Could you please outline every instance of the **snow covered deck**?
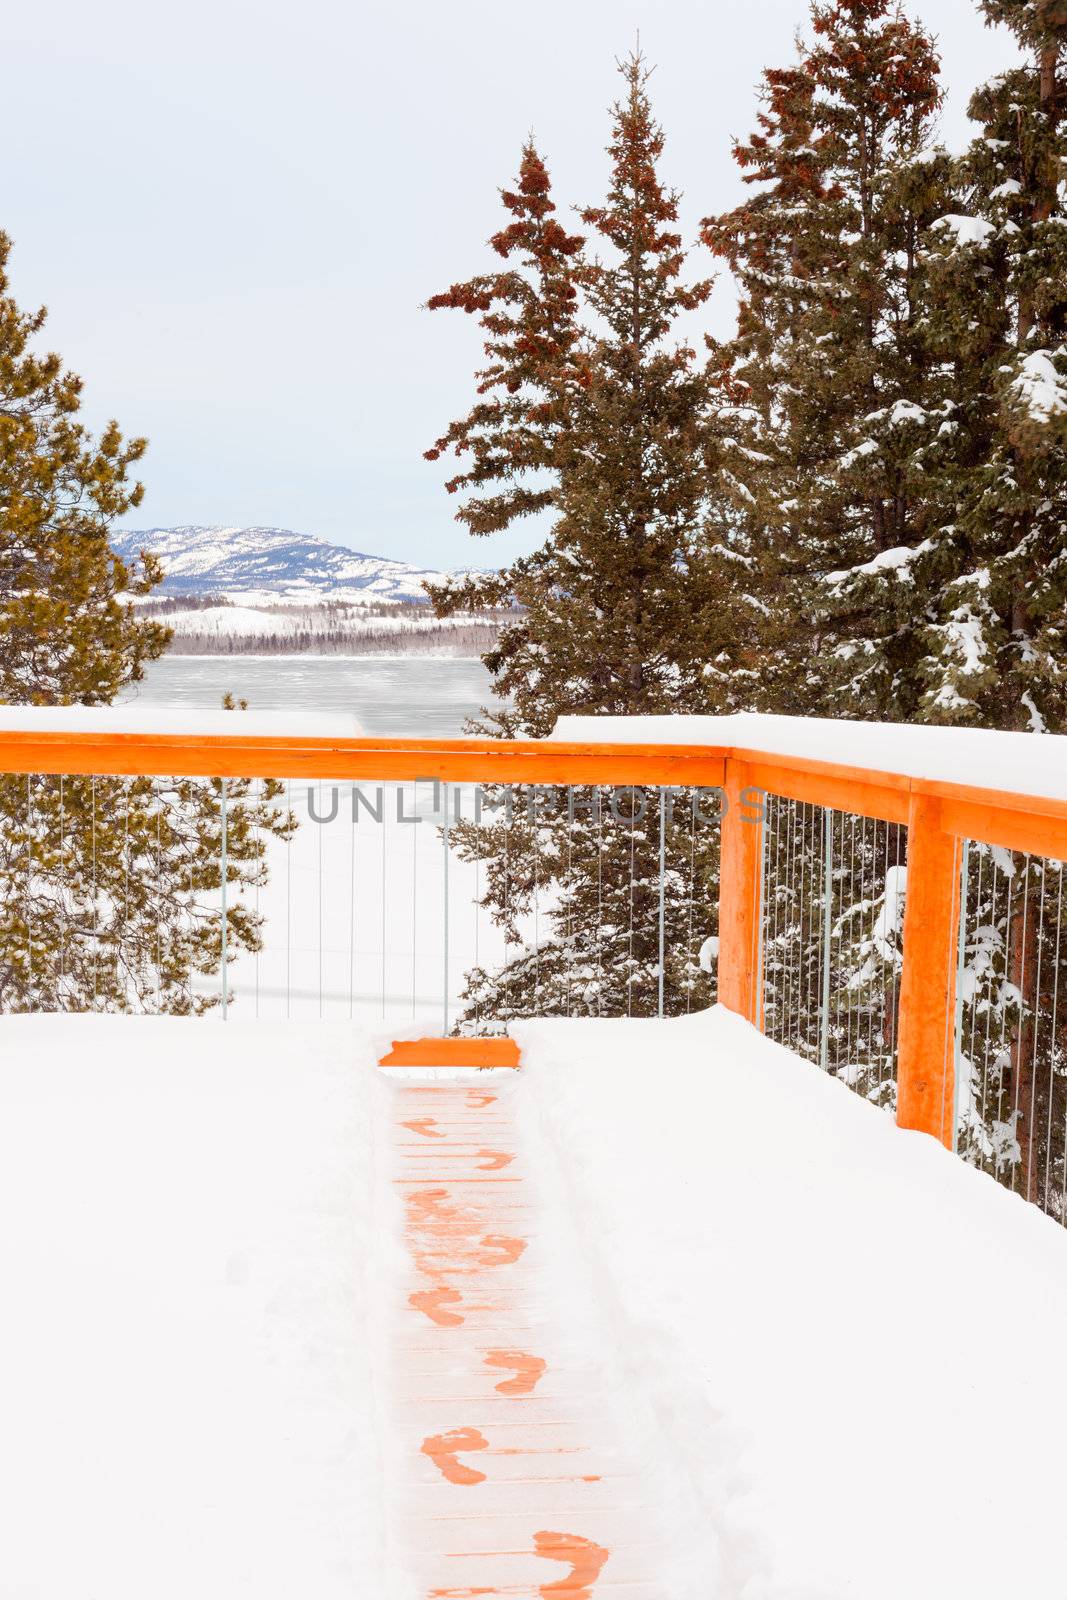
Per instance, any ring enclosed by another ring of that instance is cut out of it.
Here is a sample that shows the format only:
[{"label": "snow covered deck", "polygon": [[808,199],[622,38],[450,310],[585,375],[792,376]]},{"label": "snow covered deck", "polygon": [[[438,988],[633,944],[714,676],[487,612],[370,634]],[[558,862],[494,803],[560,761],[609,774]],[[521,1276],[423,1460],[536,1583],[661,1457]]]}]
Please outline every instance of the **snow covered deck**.
[{"label": "snow covered deck", "polygon": [[1060,1445],[1067,1423],[1061,1352],[1067,1317],[1067,1236],[1045,1216],[721,1010],[672,1022],[541,1022],[518,1025],[524,1071],[445,1080],[375,1073],[375,1043],[347,1026],[41,1016],[0,1019],[0,1268],[7,1293],[0,1329],[0,1489],[6,1514],[0,1592],[43,1600],[220,1597],[568,1596],[570,1600],[838,1600],[1046,1593],[1060,1562]]}]

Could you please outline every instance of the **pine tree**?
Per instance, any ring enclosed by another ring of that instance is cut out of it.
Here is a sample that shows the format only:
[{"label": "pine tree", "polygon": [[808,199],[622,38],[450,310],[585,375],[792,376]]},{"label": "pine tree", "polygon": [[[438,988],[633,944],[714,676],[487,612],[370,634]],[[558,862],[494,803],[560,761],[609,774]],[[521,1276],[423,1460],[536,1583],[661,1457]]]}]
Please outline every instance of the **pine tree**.
[{"label": "pine tree", "polygon": [[487,535],[553,506],[555,450],[566,416],[566,396],[575,376],[572,365],[577,343],[575,260],[584,240],[565,231],[556,218],[549,174],[531,139],[523,148],[517,186],[500,194],[511,221],[491,238],[490,246],[509,266],[457,284],[428,300],[429,309],[457,309],[478,317],[485,336],[486,366],[476,375],[478,397],[468,414],[454,422],[425,455],[431,461],[453,453],[466,467],[446,483],[449,494],[473,490],[456,514],[474,535]]},{"label": "pine tree", "polygon": [[928,247],[927,338],[950,375],[952,448],[942,465],[943,499],[952,509],[951,526],[944,528],[945,601],[928,634],[923,711],[925,719],[1057,732],[1067,727],[1067,369],[1064,342],[1067,313],[1067,211],[1060,185],[1067,144],[1063,121],[1063,71],[1067,18],[1061,5],[1038,0],[1025,4],[993,0],[982,8],[989,20],[1007,23],[1033,55],[1029,63],[996,78],[975,93],[968,111],[981,130],[953,171],[954,205],[932,231]]},{"label": "pine tree", "polygon": [[727,570],[716,542],[709,539],[718,432],[708,375],[677,331],[680,319],[705,305],[712,283],[683,281],[686,257],[677,228],[679,198],[657,175],[665,138],[650,109],[645,65],[635,56],[623,68],[627,94],[614,108],[611,185],[605,202],[581,213],[609,258],[584,256],[578,271],[587,333],[556,456],[559,476],[551,540],[516,577],[514,595],[526,614],[524,628],[511,631],[499,657],[500,682],[532,732],[546,732],[560,710],[624,714],[709,708],[714,699],[703,669],[731,642],[733,630],[723,613]]},{"label": "pine tree", "polygon": [[[942,602],[927,632],[922,714],[926,720],[1038,731],[1067,732],[1067,207],[1061,185],[1067,142],[1063,121],[1067,9],[1060,0],[983,0],[985,18],[1011,28],[1028,59],[977,90],[968,108],[980,131],[952,170],[952,205],[928,238],[924,333],[951,380],[950,444],[940,460],[941,495],[950,512],[938,533],[944,580]],[[1045,891],[1055,866],[982,848],[972,883],[964,1035],[1001,1041],[985,1070],[985,1118],[972,1091],[966,1135],[971,1155],[1033,1199],[1043,1184],[1062,1196],[1063,1170],[1036,1169],[1037,1157],[1049,1128],[1061,1128],[1067,1111],[1067,1034],[1052,1038],[1050,1017],[1039,1007],[1037,980],[1067,982],[1067,930],[1058,924],[1059,896]],[[998,869],[1010,892],[999,902],[990,892]]]},{"label": "pine tree", "polygon": [[144,454],[146,440],[125,441],[113,422],[96,443],[78,419],[83,383],[53,354],[36,356],[31,344],[44,325],[46,312],[23,313],[6,290],[10,239],[0,233],[0,661],[0,701],[31,704],[108,703],[123,683],[140,678],[144,662],[162,654],[168,635],[162,627],[137,619],[123,596],[146,593],[161,575],[150,559],[139,573],[131,573],[107,546],[109,523],[142,501],[143,486],[129,481],[129,471]]},{"label": "pine tree", "polygon": [[[724,481],[733,498],[743,553],[751,564],[752,619],[757,645],[750,704],[769,711],[897,719],[910,717],[924,689],[918,674],[939,577],[925,550],[937,509],[928,492],[928,467],[945,415],[943,384],[917,324],[924,230],[942,211],[947,156],[929,147],[940,101],[937,55],[930,37],[888,0],[817,0],[810,8],[811,32],[792,65],[765,72],[757,130],[734,148],[749,194],[742,205],[703,224],[704,239],[734,272],[740,290],[737,334],[711,351],[725,398],[736,407],[735,437],[724,445]],[[770,874],[769,935],[765,961],[769,1026],[881,1104],[892,1104],[893,1006],[901,958],[895,925],[904,842],[897,830],[862,829],[828,850],[822,817],[782,801],[773,837],[784,853]],[[824,980],[828,985],[827,1039],[820,1034]]]},{"label": "pine tree", "polygon": [[[84,1009],[194,1011],[215,1003],[195,987],[196,976],[216,972],[221,958],[220,890],[221,785],[205,781],[36,776],[0,776],[0,1010]],[[162,574],[150,555],[131,570],[108,546],[112,521],[140,503],[143,490],[129,475],[146,448],[144,439],[125,440],[113,422],[96,442],[79,419],[82,381],[63,369],[59,356],[33,351],[46,313],[24,313],[7,291],[8,239],[0,234],[0,703],[40,705],[107,704],[165,649],[169,634],[160,624],[138,618],[129,601],[150,591]],[[229,784],[228,881],[237,886],[264,880],[266,837],[292,827],[274,808],[277,785]],[[228,951],[258,947],[258,920],[238,901],[228,909]]]},{"label": "pine tree", "polygon": [[986,5],[987,18],[1008,23],[1035,55],[1031,65],[1001,76],[976,94],[969,109],[983,130],[960,161],[929,145],[938,99],[933,44],[884,0],[844,0],[812,7],[814,41],[794,70],[769,73],[760,131],[736,152],[758,195],[735,212],[705,223],[707,241],[730,262],[743,287],[738,336],[715,357],[749,407],[730,469],[748,541],[770,593],[762,703],[770,709],[823,709],[865,717],[1020,727],[1062,727],[1065,712],[1062,454],[1067,393],[1060,368],[1066,259],[1058,178],[1063,155],[1059,75],[1065,25],[1050,0]]},{"label": "pine tree", "polygon": [[[488,322],[490,367],[480,380],[504,387],[514,409],[471,413],[493,436],[477,463],[483,475],[457,481],[504,486],[459,513],[475,531],[505,525],[532,508],[554,518],[539,550],[498,573],[492,584],[467,585],[458,595],[433,591],[438,610],[483,603],[487,593],[517,607],[496,648],[485,657],[497,693],[511,703],[490,722],[506,734],[545,735],[562,712],[631,714],[715,708],[722,687],[704,668],[735,647],[729,605],[730,565],[721,547],[713,490],[719,427],[711,377],[679,332],[681,319],[706,303],[711,283],[685,281],[686,254],[677,227],[679,197],[657,175],[664,135],[651,114],[645,62],[633,56],[621,66],[626,91],[613,112],[611,185],[604,204],[581,212],[607,259],[568,236],[548,280],[540,265],[526,273],[543,302],[536,314],[523,301],[526,318],[554,330],[552,339],[533,342]],[[549,817],[544,806],[507,826],[458,829],[459,845],[487,862],[485,903],[507,929],[516,952],[504,975],[473,974],[472,1011],[502,1019],[531,1009],[647,1013],[658,1000],[658,795],[640,791],[605,814],[592,793],[581,790]],[[704,897],[713,863],[674,819],[667,827],[671,905],[665,911],[677,952],[670,969],[668,1005],[684,1006],[707,987],[680,929],[688,930],[687,898]],[[481,309],[488,292],[483,278],[450,290],[449,304]],[[577,953],[572,934],[593,924],[604,932],[597,959]],[[529,469],[539,474],[537,490],[514,488]],[[541,907],[537,937],[529,929],[536,899]],[[679,819],[693,809],[691,797],[678,798]]]},{"label": "pine tree", "polygon": [[915,595],[937,575],[912,566],[931,521],[924,456],[943,421],[942,396],[931,385],[929,356],[915,323],[922,231],[939,211],[944,162],[928,150],[939,102],[938,65],[932,40],[886,0],[841,0],[811,6],[812,41],[799,47],[795,66],[766,72],[758,131],[734,150],[753,194],[734,212],[705,220],[703,237],[734,271],[741,291],[737,335],[713,352],[724,386],[740,404],[738,438],[725,463],[749,553],[762,579],[764,629],[756,700],[765,709],[897,718],[911,716],[917,697],[915,664],[925,652],[923,607]]}]

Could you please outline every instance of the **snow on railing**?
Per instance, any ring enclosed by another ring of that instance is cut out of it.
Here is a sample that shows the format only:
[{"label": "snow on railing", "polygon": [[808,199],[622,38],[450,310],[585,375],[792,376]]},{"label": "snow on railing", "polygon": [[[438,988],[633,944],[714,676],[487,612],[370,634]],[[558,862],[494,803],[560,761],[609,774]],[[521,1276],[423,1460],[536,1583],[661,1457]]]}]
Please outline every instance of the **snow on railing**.
[{"label": "snow on railing", "polygon": [[0,1008],[189,1008],[216,998],[262,1015],[351,1015],[372,1004],[392,1027],[498,1036],[512,1018],[531,1014],[668,1016],[716,998],[896,1114],[900,1125],[930,1133],[1061,1218],[1067,1189],[1067,1019],[1062,865],[1067,853],[1067,741],[1054,737],[776,718],[563,719],[549,741],[360,739],[347,726],[237,715],[145,727],[145,714],[69,710],[0,712],[0,913],[4,938]]}]

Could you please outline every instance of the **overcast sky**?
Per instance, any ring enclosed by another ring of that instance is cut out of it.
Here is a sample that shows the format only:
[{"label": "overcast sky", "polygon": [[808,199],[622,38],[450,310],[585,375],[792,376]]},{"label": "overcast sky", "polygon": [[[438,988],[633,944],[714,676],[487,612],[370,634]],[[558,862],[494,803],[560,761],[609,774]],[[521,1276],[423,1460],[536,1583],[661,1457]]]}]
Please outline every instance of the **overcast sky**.
[{"label": "overcast sky", "polygon": [[[6,10],[5,161],[0,225],[15,239],[11,283],[22,304],[50,306],[48,341],[85,379],[88,417],[149,435],[145,501],[133,524],[276,524],[426,564],[497,564],[522,546],[522,536],[473,541],[454,521],[440,472],[420,454],[470,397],[477,331],[458,314],[420,312],[424,298],[484,263],[484,240],[501,222],[497,188],[512,177],[523,138],[534,130],[563,203],[589,203],[603,195],[615,59],[640,39],[656,68],[652,96],[668,137],[664,175],[685,191],[685,226],[734,203],[739,189],[729,141],[752,125],[760,69],[789,61],[804,0],[453,0],[447,4],[240,3],[236,0],[49,0]],[[942,135],[959,145],[972,85],[1011,60],[1007,39],[984,29],[970,0],[923,0],[917,9],[941,40],[948,97]],[[709,312],[711,326],[727,331],[732,297],[721,287]]]}]

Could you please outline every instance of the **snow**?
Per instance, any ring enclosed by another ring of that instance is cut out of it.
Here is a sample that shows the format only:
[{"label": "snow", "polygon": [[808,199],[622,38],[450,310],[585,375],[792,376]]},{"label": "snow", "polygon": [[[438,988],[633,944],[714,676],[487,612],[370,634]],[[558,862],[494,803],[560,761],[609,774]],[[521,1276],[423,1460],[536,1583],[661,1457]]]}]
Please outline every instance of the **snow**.
[{"label": "snow", "polygon": [[[583,743],[654,743],[701,746],[839,763],[870,771],[896,773],[914,779],[973,786],[1067,801],[1067,736],[740,713],[729,716],[559,717],[549,739]],[[0,706],[0,731],[80,732],[283,737],[359,738],[362,731],[354,718],[338,712],[216,712],[135,705],[101,708]]]},{"label": "snow", "polygon": [[471,626],[467,616],[447,616],[438,619],[427,606],[422,606],[422,616],[391,614],[387,616],[366,616],[366,606],[355,603],[342,611],[323,605],[284,605],[270,600],[262,605],[215,605],[187,611],[171,611],[161,621],[179,635],[207,635],[222,642],[227,638],[266,637],[284,639],[303,633],[318,637],[343,634],[361,638],[369,634],[419,634],[433,630],[447,631]]},{"label": "snow", "polygon": [[825,580],[828,585],[834,587],[861,576],[875,575],[884,572],[893,572],[903,577],[917,557],[933,549],[932,541],[926,540],[916,547],[904,546],[894,547],[878,554],[868,562],[850,569],[839,570],[828,573]]},{"label": "snow", "polygon": [[[720,1010],[671,1022],[540,1021],[516,1025],[540,1136],[555,1155],[571,1214],[581,1216],[585,1272],[614,1316],[612,1358],[623,1362],[635,1413],[654,1412],[644,1470],[652,1482],[671,1472],[698,1497],[693,1539],[702,1539],[703,1570],[664,1577],[672,1600],[940,1600],[999,1600],[1003,1594],[1046,1594],[1063,1558],[1059,1444],[1067,1427],[1067,1391],[1062,1380],[1062,1331],[1067,1322],[1067,1238],[1056,1225],[922,1135],[906,1133],[845,1088]],[[1026,1529],[1025,1538],[997,1538],[996,1529]]]},{"label": "snow", "polygon": [[1044,734],[1047,730],[1047,726],[1041,713],[1030,694],[1027,690],[1020,697],[1020,702],[1027,712],[1030,721],[1031,731],[1036,734]]},{"label": "snow", "polygon": [[995,226],[983,219],[958,215],[948,214],[938,219],[932,226],[937,229],[942,229],[954,235],[954,243],[957,248],[967,245],[984,246],[997,231]]},{"label": "snow", "polygon": [[659,743],[700,746],[843,764],[866,771],[896,773],[912,779],[991,789],[1067,802],[1067,736],[987,730],[738,713],[731,716],[561,717],[549,738],[582,743]]},{"label": "snow", "polygon": [[268,635],[282,638],[290,637],[299,631],[299,618],[289,613],[261,611],[250,606],[226,605],[171,613],[164,618],[165,625],[173,629],[176,634],[208,634],[222,638],[227,636]]},{"label": "snow", "polygon": [[[161,620],[179,638],[192,637],[224,648],[232,640],[255,638],[284,642],[302,636],[305,643],[313,639],[332,644],[362,642],[379,635],[388,641],[398,635],[443,634],[470,627],[472,618],[462,615],[438,619],[427,605],[403,609],[401,601],[389,599],[387,615],[367,615],[367,599],[343,604],[300,604],[290,600],[281,603],[275,598],[244,595],[245,604],[228,604],[168,612]],[[151,618],[152,610],[150,601],[145,612]]]},{"label": "snow", "polygon": [[363,737],[357,719],[337,711],[318,713],[311,711],[208,711],[197,708],[150,706],[134,704],[103,707],[69,706],[13,706],[0,704],[0,732],[82,733],[203,736],[310,737],[345,739]]},{"label": "snow", "polygon": [[843,456],[840,463],[842,470],[848,469],[858,461],[866,458],[877,453],[879,449],[878,441],[869,439],[862,442]]},{"label": "snow", "polygon": [[[1044,1594],[1061,1555],[1059,1441],[1067,1428],[1061,1349],[1067,1314],[1067,1235],[1041,1213],[719,1008],[676,1021],[533,1021],[515,1025],[525,1069],[491,1080],[527,1181],[522,1225],[533,1301],[519,1303],[520,1276],[504,1309],[536,1331],[536,1349],[577,1377],[584,1445],[601,1448],[619,1423],[616,1573],[658,1528],[656,1591],[677,1600],[999,1600],[1004,1593]],[[372,1071],[379,1041],[352,1026],[62,1016],[0,1018],[0,1409],[0,1487],[6,1515],[0,1593],[42,1600],[219,1597],[414,1600],[399,1575],[438,1532],[409,1515],[424,1414],[399,1407],[429,1392],[444,1427],[472,1421],[470,1375],[456,1355],[397,1396],[395,1372],[410,1365],[402,1219],[393,1184],[397,1082]],[[501,1466],[508,1516],[541,1514],[545,1499],[506,1499],[523,1479]],[[466,1502],[468,1550],[490,1536]],[[1026,1528],[1026,1539],[991,1539],[991,1527]],[[441,1404],[459,1382],[463,1408]]]},{"label": "snow", "polygon": [[[448,850],[448,1023],[443,1009],[445,930],[445,854],[441,832],[442,795],[430,781],[383,785],[292,781],[284,798],[300,824],[290,844],[272,838],[268,843],[269,882],[261,891],[230,892],[264,917],[264,949],[258,956],[242,951],[229,969],[229,992],[238,1016],[355,1019],[369,1027],[390,1027],[392,1036],[445,1033],[459,1014],[465,974],[480,962],[501,966],[506,956],[502,930],[477,906],[481,885],[479,864],[463,860],[454,846]],[[474,792],[465,787],[451,790],[450,813],[474,817]],[[520,919],[520,933],[533,944],[533,915]],[[217,996],[220,983],[215,975],[203,987]]]},{"label": "snow", "polygon": [[353,1029],[106,1017],[5,1017],[0,1020],[0,1271],[5,1289],[0,1334],[0,1495],[5,1510],[0,1595],[21,1600],[186,1600],[195,1595],[227,1600],[345,1600],[380,1593],[380,1487],[372,1389],[374,1221],[370,1131],[381,1086]]},{"label": "snow", "polygon": [[902,426],[910,422],[925,422],[930,414],[927,409],[913,402],[898,398],[891,406],[879,409],[869,414],[863,419],[865,423],[887,422],[891,426]]},{"label": "snow", "polygon": [[[895,865],[886,869],[882,904],[873,927],[872,940],[874,950],[881,959],[899,966],[902,951],[903,929],[903,910],[905,902],[907,879],[907,866]],[[850,980],[849,987],[860,988],[867,977],[873,975],[873,970],[869,975],[861,972]]]},{"label": "snow", "polygon": [[[960,689],[972,689],[974,680],[988,668],[990,620],[988,606],[984,597],[990,583],[989,570],[984,568],[948,585],[946,592],[972,590],[971,598],[949,612],[946,620],[929,631],[940,640],[940,654],[951,670],[937,681],[936,692],[931,695],[931,705],[951,714],[965,710],[969,702]],[[1030,718],[1032,733],[1041,731]]]},{"label": "snow", "polygon": [[[649,743],[698,746],[844,764],[867,771],[896,773],[908,778],[984,788],[1067,801],[1067,736],[985,730],[740,713],[729,716],[559,717],[549,739],[586,744]],[[217,712],[133,705],[101,708],[0,706],[0,731],[170,734],[216,736],[357,738],[362,736],[356,719],[337,712]]]},{"label": "snow", "polygon": [[1010,384],[1031,418],[1038,423],[1047,423],[1052,417],[1067,414],[1067,382],[1054,364],[1051,351],[1037,350],[1021,359],[1018,372]]},{"label": "snow", "polygon": [[166,574],[160,593],[195,593],[304,602],[326,599],[426,601],[424,583],[467,575],[425,569],[391,558],[375,556],[286,528],[186,525],[176,527],[117,530],[112,537],[113,548],[128,562],[136,559],[143,548],[158,555]]}]

